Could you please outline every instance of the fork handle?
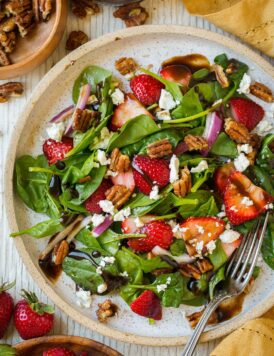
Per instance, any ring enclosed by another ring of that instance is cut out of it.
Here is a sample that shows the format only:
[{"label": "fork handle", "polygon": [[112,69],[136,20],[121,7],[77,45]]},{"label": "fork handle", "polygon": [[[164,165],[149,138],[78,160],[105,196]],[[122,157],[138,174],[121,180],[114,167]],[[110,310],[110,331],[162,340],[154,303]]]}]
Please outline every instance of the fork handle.
[{"label": "fork handle", "polygon": [[203,313],[192,335],[186,345],[183,351],[182,356],[192,356],[195,349],[199,339],[207,323],[207,322],[211,315],[222,301],[230,297],[230,295],[220,294],[210,301]]}]

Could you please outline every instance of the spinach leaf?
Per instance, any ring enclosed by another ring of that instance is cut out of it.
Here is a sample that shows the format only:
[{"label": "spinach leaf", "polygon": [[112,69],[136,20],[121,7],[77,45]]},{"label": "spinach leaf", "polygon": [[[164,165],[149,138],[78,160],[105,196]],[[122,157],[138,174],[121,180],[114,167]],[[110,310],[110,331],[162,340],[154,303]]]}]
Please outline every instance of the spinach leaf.
[{"label": "spinach leaf", "polygon": [[65,228],[63,226],[60,222],[60,219],[49,219],[51,220],[44,221],[37,224],[27,229],[16,232],[9,235],[13,237],[19,236],[24,234],[29,235],[36,238],[41,238],[52,235],[61,231]]},{"label": "spinach leaf", "polygon": [[196,71],[192,74],[192,78],[196,80],[198,79],[202,79],[206,77],[210,74],[210,72],[207,68],[204,68],[200,69]]},{"label": "spinach leaf", "polygon": [[227,256],[222,247],[222,243],[221,243],[220,239],[217,239],[216,241],[215,239],[216,247],[210,255],[208,256],[210,260],[214,267],[214,271],[218,270],[221,266],[225,264],[227,260]]},{"label": "spinach leaf", "polygon": [[84,207],[80,205],[76,205],[72,203],[71,204],[72,197],[71,193],[69,189],[65,189],[61,195],[59,196],[59,200],[62,205],[66,211],[68,211],[70,210],[74,212],[80,213],[87,213],[87,211]]},{"label": "spinach leaf", "polygon": [[209,293],[210,299],[213,299],[214,295],[214,290],[218,283],[225,280],[225,266],[222,266],[212,278],[210,279],[209,284]]},{"label": "spinach leaf", "polygon": [[216,100],[215,83],[216,82],[210,82],[208,83],[200,83],[194,86],[194,89],[207,103],[211,104]]},{"label": "spinach leaf", "polygon": [[170,249],[171,254],[174,256],[180,256],[184,253],[186,252],[186,247],[184,242],[183,239],[175,239],[175,241],[171,244]]},{"label": "spinach leaf", "polygon": [[141,115],[126,122],[122,127],[119,132],[115,133],[111,138],[107,150],[110,151],[117,147],[118,148],[124,147],[137,142],[144,137],[156,132],[159,131],[159,127],[157,125],[151,117],[145,115]]},{"label": "spinach leaf", "polygon": [[189,193],[185,198],[181,198],[181,202],[179,212],[184,219],[191,216],[209,216],[216,215],[218,209],[216,205],[215,200],[211,193],[208,191],[203,190],[199,190],[194,193]]},{"label": "spinach leaf", "polygon": [[266,170],[255,165],[253,166],[250,167],[250,168],[255,177],[255,182],[263,188],[269,193],[274,196],[274,180],[270,178],[270,177]]},{"label": "spinach leaf", "polygon": [[273,144],[274,140],[274,134],[269,134],[264,137],[256,162],[259,166],[265,169],[272,174],[274,174],[274,151],[273,153],[269,145]]},{"label": "spinach leaf", "polygon": [[263,239],[262,250],[261,248],[263,258],[265,262],[269,265],[270,268],[274,269],[274,224],[273,222],[269,224],[267,230],[264,240]]},{"label": "spinach leaf", "polygon": [[227,55],[224,53],[222,54],[221,54],[215,57],[214,60],[215,63],[221,66],[225,69],[226,69],[229,63]]},{"label": "spinach leaf", "polygon": [[211,164],[207,169],[200,173],[195,173],[192,175],[193,179],[193,185],[191,189],[191,192],[196,192],[202,185],[205,182],[211,177],[212,177],[216,167],[215,164]]},{"label": "spinach leaf", "polygon": [[237,145],[223,132],[218,135],[218,136],[215,142],[212,147],[211,146],[210,153],[211,153],[218,156],[224,156],[228,157],[233,158],[237,157],[238,153],[237,149]]},{"label": "spinach leaf", "polygon": [[181,104],[176,108],[172,111],[172,117],[176,119],[178,119],[188,117],[199,113],[203,111],[203,108],[199,98],[199,95],[196,93],[194,88],[191,88],[184,96],[181,101]]}]

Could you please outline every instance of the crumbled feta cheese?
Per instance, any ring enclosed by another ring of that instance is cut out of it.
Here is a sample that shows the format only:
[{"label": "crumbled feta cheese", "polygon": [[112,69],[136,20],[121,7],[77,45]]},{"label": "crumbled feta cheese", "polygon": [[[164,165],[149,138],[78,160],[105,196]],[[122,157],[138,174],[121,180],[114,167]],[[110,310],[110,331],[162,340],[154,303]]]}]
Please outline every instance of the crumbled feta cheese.
[{"label": "crumbled feta cheese", "polygon": [[230,210],[236,212],[238,212],[238,210],[234,205],[230,207]]},{"label": "crumbled feta cheese", "polygon": [[171,282],[171,277],[168,277],[166,281],[166,284],[170,284]]},{"label": "crumbled feta cheese", "polygon": [[161,109],[170,110],[176,107],[176,102],[175,102],[171,93],[164,89],[162,89],[159,101],[159,106]]},{"label": "crumbled feta cheese", "polygon": [[162,111],[157,111],[156,114],[156,118],[159,120],[164,121],[171,120],[171,116],[169,110],[160,110]]},{"label": "crumbled feta cheese", "polygon": [[114,215],[115,208],[111,201],[107,200],[101,200],[100,202],[99,200],[99,205],[101,208],[105,213],[110,213],[108,214]]},{"label": "crumbled feta cheese", "polygon": [[208,242],[206,245],[207,250],[209,254],[213,254],[211,253],[214,251],[216,247],[216,245],[215,241],[211,240],[213,241]]},{"label": "crumbled feta cheese", "polygon": [[104,261],[105,263],[112,264],[115,262],[115,257],[111,256],[105,256],[107,257],[102,257],[102,261],[100,262]]},{"label": "crumbled feta cheese", "polygon": [[100,275],[102,275],[102,267],[100,266],[99,265],[96,269],[96,273]]},{"label": "crumbled feta cheese", "polygon": [[104,166],[102,165],[106,165],[110,163],[110,159],[107,159],[105,151],[99,149],[97,152],[97,160],[100,164],[100,165]]},{"label": "crumbled feta cheese", "polygon": [[198,254],[201,254],[204,246],[204,242],[203,241],[199,241],[196,245],[195,248],[196,246],[196,250]]},{"label": "crumbled feta cheese", "polygon": [[208,236],[211,237],[212,235],[212,233],[208,233]]},{"label": "crumbled feta cheese", "polygon": [[106,283],[101,283],[103,284],[98,285],[97,289],[97,293],[100,294],[104,293],[107,289],[108,287]]},{"label": "crumbled feta cheese", "polygon": [[205,232],[204,228],[200,225],[196,225],[197,229],[200,234],[203,234]]},{"label": "crumbled feta cheese", "polygon": [[272,119],[269,120],[267,116],[269,115],[267,111],[266,113],[266,117],[261,121],[259,123],[253,131],[253,132],[258,133],[258,134],[263,136],[271,132],[274,128],[273,122],[271,122],[271,120],[273,121],[273,114],[271,114],[272,118]]},{"label": "crumbled feta cheese", "polygon": [[94,214],[91,219],[93,226],[96,227],[100,225],[105,220],[105,216],[101,214]]},{"label": "crumbled feta cheese", "polygon": [[112,101],[114,105],[118,105],[124,103],[124,93],[118,88],[117,87],[111,95]]},{"label": "crumbled feta cheese", "polygon": [[273,203],[270,203],[265,205],[265,209],[270,209],[268,210],[273,209],[274,205],[273,207]]},{"label": "crumbled feta cheese", "polygon": [[152,189],[149,196],[151,198],[149,199],[158,200],[160,198],[159,191],[159,187],[156,185],[155,184],[152,188]]},{"label": "crumbled feta cheese", "polygon": [[248,94],[250,93],[251,77],[247,74],[245,73],[242,78],[241,83],[240,81],[239,88],[237,90],[238,93],[243,94]]},{"label": "crumbled feta cheese", "polygon": [[137,216],[134,220],[134,222],[137,228],[145,226],[144,225],[144,224],[140,218],[138,217]]},{"label": "crumbled feta cheese", "polygon": [[207,161],[203,160],[195,167],[191,168],[190,172],[193,173],[199,173],[207,169],[208,169],[208,165]]},{"label": "crumbled feta cheese", "polygon": [[[222,211],[218,213],[217,216],[217,217],[222,218],[226,216],[226,213],[223,211]],[[216,222],[216,226],[219,226],[218,222],[217,224]]]},{"label": "crumbled feta cheese", "polygon": [[173,154],[170,160],[169,169],[170,167],[170,177],[169,179],[170,183],[173,183],[179,179],[179,161],[178,157],[174,154]]},{"label": "crumbled feta cheese", "polygon": [[181,228],[179,224],[177,224],[173,226],[172,231],[175,237],[178,238],[182,238],[182,233],[186,232],[186,231],[190,229],[185,227]]},{"label": "crumbled feta cheese", "polygon": [[167,288],[167,284],[159,284],[161,285],[157,285],[157,292],[159,293],[166,290]]},{"label": "crumbled feta cheese", "polygon": [[237,145],[237,149],[239,154],[242,152],[246,154],[247,154],[251,153],[253,149],[251,148],[253,147],[248,144],[243,144],[241,145]]},{"label": "crumbled feta cheese", "polygon": [[61,141],[65,130],[65,126],[64,122],[61,122],[57,123],[53,123],[48,127],[46,129],[47,133],[49,137],[50,138],[56,141]]},{"label": "crumbled feta cheese", "polygon": [[90,308],[92,300],[90,291],[84,291],[83,289],[79,289],[81,290],[76,291],[76,298],[77,296],[76,304],[81,307],[88,308]]},{"label": "crumbled feta cheese", "polygon": [[117,212],[114,216],[114,221],[123,221],[130,215],[131,211],[130,207],[126,207],[128,208],[125,208]]},{"label": "crumbled feta cheese", "polygon": [[234,163],[236,170],[241,172],[245,171],[250,164],[250,163],[247,157],[242,153],[241,152],[237,158],[235,158]]},{"label": "crumbled feta cheese", "polygon": [[127,271],[124,271],[119,274],[119,275],[123,277],[128,277],[129,276]]},{"label": "crumbled feta cheese", "polygon": [[236,231],[232,230],[226,230],[219,236],[220,240],[224,243],[231,243],[235,241],[240,237],[240,233]]},{"label": "crumbled feta cheese", "polygon": [[106,127],[105,127],[101,130],[100,134],[100,138],[98,141],[98,138],[95,138],[94,142],[93,140],[94,145],[93,147],[97,149],[97,148],[102,149],[106,149],[108,146],[110,139],[114,134],[114,132],[110,132],[108,128]]},{"label": "crumbled feta cheese", "polygon": [[244,196],[241,201],[241,204],[248,206],[250,206],[254,205],[253,201],[248,197]]}]

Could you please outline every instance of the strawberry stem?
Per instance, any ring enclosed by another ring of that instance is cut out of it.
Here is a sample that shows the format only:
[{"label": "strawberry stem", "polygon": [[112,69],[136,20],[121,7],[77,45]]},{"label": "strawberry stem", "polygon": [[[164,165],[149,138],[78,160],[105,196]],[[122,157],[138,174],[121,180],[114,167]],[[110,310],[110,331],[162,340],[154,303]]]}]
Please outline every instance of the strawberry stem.
[{"label": "strawberry stem", "polygon": [[15,279],[13,282],[9,283],[6,282],[1,285],[0,288],[0,295],[3,291],[4,292],[10,289],[15,286],[16,282]]},{"label": "strawberry stem", "polygon": [[33,292],[27,292],[26,290],[22,289],[21,291],[21,295],[28,303],[31,309],[39,315],[43,315],[44,313],[53,314],[54,314],[54,307],[50,305],[45,304],[40,302],[39,301],[35,293]]}]

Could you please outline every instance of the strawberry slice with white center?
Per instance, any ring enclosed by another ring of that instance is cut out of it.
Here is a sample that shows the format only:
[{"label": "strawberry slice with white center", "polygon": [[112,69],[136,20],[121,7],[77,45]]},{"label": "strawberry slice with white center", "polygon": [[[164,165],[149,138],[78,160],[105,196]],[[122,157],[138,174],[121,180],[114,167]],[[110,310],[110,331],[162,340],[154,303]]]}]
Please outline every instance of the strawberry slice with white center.
[{"label": "strawberry slice with white center", "polygon": [[143,114],[148,116],[152,118],[153,120],[153,116],[150,113],[133,94],[130,93],[125,95],[125,99],[123,103],[119,104],[115,109],[111,120],[111,128],[114,132],[115,131],[120,128],[128,121],[135,117]]},{"label": "strawberry slice with white center", "polygon": [[225,222],[222,220],[215,217],[191,217],[180,224],[181,235],[185,242],[187,250],[190,256],[201,254],[207,252],[207,248],[206,245],[211,241],[216,240],[225,229]]},{"label": "strawberry slice with white center", "polygon": [[225,191],[224,197],[224,201],[226,214],[229,220],[232,224],[237,225],[244,223],[246,221],[251,220],[255,218],[267,210],[267,204],[273,202],[274,198],[268,193],[261,188],[253,184],[250,179],[240,172],[236,171],[230,175],[229,182]]},{"label": "strawberry slice with white center", "polygon": [[122,172],[117,174],[115,177],[111,177],[112,183],[115,185],[121,185],[125,186],[132,191],[134,190],[135,186],[135,182],[132,169],[131,169],[126,172]]},{"label": "strawberry slice with white center", "polygon": [[232,173],[236,171],[234,164],[231,162],[232,163],[227,163],[222,166],[218,167],[215,171],[214,176],[214,182],[217,189],[220,194],[223,195],[225,191],[225,189],[229,181],[229,177],[231,174]]},{"label": "strawberry slice with white center", "polygon": [[251,100],[243,98],[232,98],[230,101],[230,108],[233,118],[237,121],[241,123],[250,131],[254,129],[257,125],[263,118],[265,113],[263,108],[259,105]]},{"label": "strawberry slice with white center", "polygon": [[142,226],[154,220],[155,215],[145,215],[141,217],[135,217],[131,216],[127,218],[122,222],[122,227],[121,225],[122,231],[126,234],[133,234],[137,232]]}]

